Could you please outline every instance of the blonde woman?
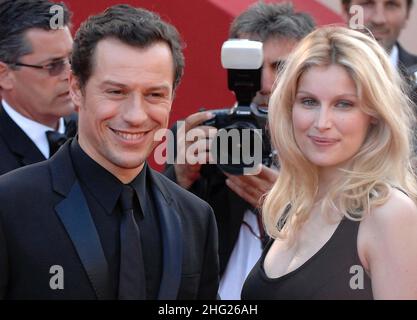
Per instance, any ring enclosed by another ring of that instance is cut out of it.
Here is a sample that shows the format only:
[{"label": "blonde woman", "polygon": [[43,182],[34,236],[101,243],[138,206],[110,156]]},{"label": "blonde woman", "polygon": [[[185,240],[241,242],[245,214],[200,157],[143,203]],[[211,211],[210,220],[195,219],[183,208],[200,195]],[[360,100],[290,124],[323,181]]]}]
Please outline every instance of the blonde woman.
[{"label": "blonde woman", "polygon": [[333,26],[318,29],[302,41],[282,71],[269,105],[270,130],[274,146],[279,150],[281,169],[280,175],[264,202],[263,211],[266,230],[273,239],[265,249],[262,256],[249,275],[242,291],[243,299],[417,299],[417,185],[411,162],[413,116],[409,102],[403,92],[400,77],[392,67],[386,54],[374,39],[357,31]]}]

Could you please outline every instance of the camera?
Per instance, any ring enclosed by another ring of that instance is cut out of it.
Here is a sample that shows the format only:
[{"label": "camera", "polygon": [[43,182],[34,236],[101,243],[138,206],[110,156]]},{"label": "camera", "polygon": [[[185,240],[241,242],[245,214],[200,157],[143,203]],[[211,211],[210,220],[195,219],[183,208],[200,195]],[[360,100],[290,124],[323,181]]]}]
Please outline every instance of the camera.
[{"label": "camera", "polygon": [[[270,166],[272,162],[272,152],[269,137],[266,130],[267,118],[267,108],[255,105],[252,101],[261,87],[261,76],[263,60],[262,42],[243,39],[233,39],[225,42],[222,47],[221,58],[223,68],[227,69],[228,79],[228,88],[235,93],[237,101],[232,108],[210,110],[216,117],[204,122],[204,125],[212,126],[218,128],[218,133],[213,141],[211,152],[220,170],[233,175],[240,175],[251,172],[261,163]],[[211,174],[209,165],[202,169],[202,174],[206,176]]]}]

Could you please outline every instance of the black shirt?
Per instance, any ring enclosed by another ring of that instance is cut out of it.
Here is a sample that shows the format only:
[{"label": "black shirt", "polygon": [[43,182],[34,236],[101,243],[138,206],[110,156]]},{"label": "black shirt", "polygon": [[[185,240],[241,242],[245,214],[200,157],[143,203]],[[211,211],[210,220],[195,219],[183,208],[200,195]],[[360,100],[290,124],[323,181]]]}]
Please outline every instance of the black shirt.
[{"label": "black shirt", "polygon": [[[118,291],[120,260],[120,222],[122,214],[119,199],[122,189],[123,183],[87,155],[80,147],[78,142],[75,138],[71,144],[70,152],[75,172],[79,180],[98,233],[109,267],[111,288],[115,299],[118,295]],[[134,205],[135,218],[141,233],[141,243],[143,254],[146,279],[146,298],[152,300],[157,299],[160,285],[162,268],[162,248],[161,235],[157,213],[154,206],[150,185],[146,173],[146,162],[140,173],[130,184],[134,189],[139,200]]]},{"label": "black shirt", "polygon": [[343,218],[334,233],[324,246],[302,265],[296,269],[278,278],[269,278],[266,274],[264,268],[265,257],[274,240],[269,242],[262,255],[249,274],[242,289],[242,300],[299,300],[326,300],[330,299],[343,300],[366,300],[373,299],[371,280],[361,264],[357,249],[357,236],[360,223]]}]

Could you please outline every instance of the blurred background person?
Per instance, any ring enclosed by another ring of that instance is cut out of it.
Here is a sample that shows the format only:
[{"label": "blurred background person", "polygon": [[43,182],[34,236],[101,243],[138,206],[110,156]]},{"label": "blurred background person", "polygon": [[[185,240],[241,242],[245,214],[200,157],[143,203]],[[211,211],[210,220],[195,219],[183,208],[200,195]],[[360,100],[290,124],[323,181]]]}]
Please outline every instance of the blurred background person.
[{"label": "blurred background person", "polygon": [[353,15],[350,11],[352,6],[359,6],[363,9],[364,25],[372,34],[378,42],[386,51],[389,54],[391,62],[410,83],[411,86],[409,96],[417,105],[417,81],[415,73],[417,70],[417,55],[407,52],[398,41],[402,31],[404,30],[410,17],[410,12],[413,5],[413,0],[342,0],[343,16],[348,24]]},{"label": "blurred background person", "polygon": [[45,160],[50,157],[66,139],[65,133],[70,136],[74,136],[76,131],[74,117],[64,120],[64,116],[70,116],[75,110],[69,94],[69,76],[70,68],[69,57],[71,53],[73,40],[70,31],[70,13],[64,3],[58,3],[62,10],[62,20],[63,25],[53,30],[51,21],[57,12],[50,9],[57,3],[46,0],[1,0],[0,5],[0,123],[0,175],[22,166]]}]

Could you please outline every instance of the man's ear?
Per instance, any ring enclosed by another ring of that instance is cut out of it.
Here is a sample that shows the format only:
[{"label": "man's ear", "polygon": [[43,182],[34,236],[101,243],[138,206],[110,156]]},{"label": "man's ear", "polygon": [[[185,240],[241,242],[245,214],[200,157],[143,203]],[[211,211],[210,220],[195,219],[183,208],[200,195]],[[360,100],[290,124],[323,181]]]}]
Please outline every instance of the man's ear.
[{"label": "man's ear", "polygon": [[13,87],[13,76],[12,71],[9,66],[5,63],[1,61],[0,62],[0,87],[4,90],[11,90]]},{"label": "man's ear", "polygon": [[83,103],[84,98],[83,94],[83,90],[81,88],[78,78],[71,72],[69,77],[70,93],[71,98],[75,106],[76,111],[78,112],[80,107]]}]

